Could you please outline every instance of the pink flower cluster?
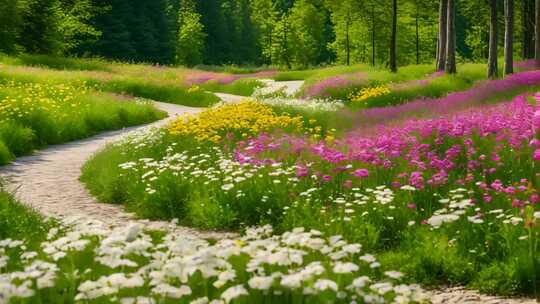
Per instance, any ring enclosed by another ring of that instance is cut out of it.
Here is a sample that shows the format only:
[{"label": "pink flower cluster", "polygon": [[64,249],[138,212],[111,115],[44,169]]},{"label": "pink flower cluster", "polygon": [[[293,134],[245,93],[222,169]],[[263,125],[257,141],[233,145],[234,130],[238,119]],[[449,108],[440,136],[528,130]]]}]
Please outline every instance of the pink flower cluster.
[{"label": "pink flower cluster", "polygon": [[534,86],[540,84],[540,70],[516,73],[499,80],[484,81],[469,90],[451,93],[444,97],[435,99],[427,98],[421,98],[398,106],[368,109],[359,113],[357,119],[358,123],[364,124],[368,124],[411,116],[411,114],[420,114],[425,113],[431,115],[444,114],[453,111],[459,111],[476,105],[498,94],[518,88],[528,86]]},{"label": "pink flower cluster", "polygon": [[[235,153],[237,161],[258,164],[287,161],[299,164],[298,177],[306,177],[313,173],[334,175],[345,173],[352,179],[364,179],[372,176],[393,174],[387,182],[393,182],[394,186],[408,184],[420,189],[427,186],[436,187],[453,182],[461,185],[494,178],[508,173],[514,165],[515,157],[525,152],[525,157],[519,165],[532,166],[535,159],[540,161],[540,145],[536,137],[540,124],[540,110],[528,100],[529,95],[520,95],[510,102],[478,107],[430,119],[409,119],[397,125],[378,124],[367,133],[362,129],[352,131],[331,144],[324,142],[314,142],[307,138],[288,135],[272,135],[264,134],[245,142],[240,143]],[[535,95],[535,99],[540,102],[540,95]],[[316,164],[308,169],[307,163]]]},{"label": "pink flower cluster", "polygon": [[186,77],[185,81],[188,86],[195,85],[203,84],[211,81],[215,81],[219,84],[228,84],[240,79],[249,78],[270,78],[276,75],[278,72],[269,70],[270,71],[261,71],[256,73],[242,74],[231,74],[211,72],[198,71],[190,72]]},{"label": "pink flower cluster", "polygon": [[359,73],[354,73],[331,77],[321,80],[311,85],[306,86],[304,90],[304,98],[323,97],[329,97],[328,90],[331,89],[346,88],[360,83],[364,81],[367,77],[366,73],[358,72]]}]

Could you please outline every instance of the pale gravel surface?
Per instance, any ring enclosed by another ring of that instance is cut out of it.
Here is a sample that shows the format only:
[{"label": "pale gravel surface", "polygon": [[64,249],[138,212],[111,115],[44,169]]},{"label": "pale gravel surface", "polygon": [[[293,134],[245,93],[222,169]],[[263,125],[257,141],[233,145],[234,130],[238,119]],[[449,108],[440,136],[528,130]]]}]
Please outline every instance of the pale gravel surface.
[{"label": "pale gravel surface", "polygon": [[530,304],[537,303],[534,299],[522,298],[512,298],[492,296],[484,295],[472,290],[468,290],[462,287],[453,287],[430,292],[432,293],[431,300],[433,304]]},{"label": "pale gravel surface", "polygon": [[267,87],[271,88],[270,91],[278,91],[282,89],[284,89],[285,94],[288,96],[294,96],[301,89],[304,84],[304,80],[294,81],[276,81],[272,79],[259,79],[259,81],[263,82]]},{"label": "pale gravel surface", "polygon": [[[132,132],[147,128],[161,126],[177,115],[188,113],[195,114],[203,109],[156,102],[156,106],[169,114],[169,118],[149,125],[104,133],[87,139],[49,147],[29,156],[17,158],[15,162],[7,166],[0,168],[0,177],[6,178],[8,191],[14,192],[16,199],[30,206],[45,215],[60,218],[79,216],[91,219],[96,219],[112,226],[125,225],[128,220],[135,220],[135,216],[125,211],[122,206],[99,203],[88,192],[79,179],[81,168],[87,159],[110,143],[118,140]],[[221,238],[235,235],[230,233],[203,232],[188,228],[177,227],[187,233],[204,238]],[[164,229],[169,226],[169,222],[137,220],[150,229]]]},{"label": "pale gravel surface", "polygon": [[[156,106],[169,114],[169,118],[149,125],[131,128],[119,131],[107,132],[90,138],[61,145],[51,146],[30,156],[17,158],[15,162],[10,165],[0,168],[0,177],[6,178],[9,190],[13,192],[18,200],[31,206],[46,216],[51,216],[59,218],[74,217],[80,217],[88,219],[96,219],[113,226],[125,225],[129,221],[137,221],[152,229],[172,229],[169,222],[159,221],[137,220],[134,215],[125,211],[122,206],[98,203],[88,192],[79,180],[80,170],[87,159],[110,143],[117,141],[128,134],[146,128],[162,126],[176,116],[187,113],[195,114],[204,109],[157,102]],[[482,295],[477,292],[458,287],[453,287],[439,290],[431,291],[431,301],[435,304],[474,304],[478,303],[495,304],[527,304],[537,303],[534,299],[514,298],[508,298]],[[173,229],[182,231],[191,236],[214,239],[234,237],[234,233],[202,231],[185,227],[177,227]],[[304,83],[300,81],[276,82],[272,80],[263,80],[268,85],[278,90],[284,86],[287,94],[292,95],[298,91]],[[216,93],[225,102],[238,102],[246,97]]]}]

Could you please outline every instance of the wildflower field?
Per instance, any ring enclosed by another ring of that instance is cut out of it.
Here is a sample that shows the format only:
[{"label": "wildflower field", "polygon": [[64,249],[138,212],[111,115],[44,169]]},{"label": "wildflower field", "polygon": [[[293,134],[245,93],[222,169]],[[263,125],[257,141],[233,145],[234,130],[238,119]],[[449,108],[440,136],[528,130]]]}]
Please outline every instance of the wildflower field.
[{"label": "wildflower field", "polygon": [[[535,295],[539,271],[538,226],[540,210],[537,206],[539,177],[540,145],[537,136],[540,125],[539,96],[535,95],[540,83],[537,72],[533,71],[479,84],[466,91],[453,93],[439,99],[421,99],[400,106],[351,112],[341,107],[314,106],[324,101],[295,101],[277,97],[256,104],[251,101],[209,109],[196,118],[180,118],[166,128],[137,135],[109,147],[89,161],[83,169],[82,179],[93,193],[105,202],[125,204],[128,209],[146,218],[178,219],[181,224],[208,229],[242,230],[252,226],[271,225],[277,233],[284,233],[300,226],[319,231],[326,235],[340,235],[345,241],[362,243],[362,250],[377,253],[383,267],[404,273],[407,282],[435,286],[442,284],[466,285],[484,292],[508,295],[517,294]],[[383,98],[388,89],[364,92],[362,99]],[[277,123],[281,120],[294,123]]]},{"label": "wildflower field", "polygon": [[6,164],[16,156],[27,154],[40,147],[50,144],[57,144],[90,136],[102,131],[116,129],[151,122],[162,118],[166,115],[155,108],[149,103],[142,100],[131,100],[127,98],[103,93],[83,82],[71,85],[7,81],[0,81],[0,164]]},{"label": "wildflower field", "polygon": [[[325,94],[311,98],[255,85],[243,102],[199,103],[212,106],[197,113],[174,118],[163,127],[136,131],[108,145],[85,163],[79,179],[102,204],[120,204],[142,219],[171,221],[166,230],[152,230],[135,220],[119,227],[85,216],[48,219],[15,201],[9,193],[0,193],[0,303],[430,303],[430,289],[449,285],[464,286],[489,294],[537,297],[540,284],[538,238],[540,234],[539,182],[540,142],[540,73],[534,69],[496,80],[470,80],[463,86],[454,79],[470,75],[466,68],[461,75],[449,76],[422,72],[408,78],[380,81],[382,72],[368,72],[344,100]],[[136,79],[151,67],[76,60],[46,63],[49,69],[30,67],[4,59],[10,69],[0,71],[0,159],[4,164],[45,145],[61,143],[107,130],[154,121],[166,116],[145,99],[116,95],[105,75],[121,68],[127,79]],[[192,100],[208,93],[206,77],[224,93],[228,84],[257,81],[256,77],[284,77],[282,72],[257,72],[241,74],[230,83],[222,72],[195,71],[184,76],[194,83],[183,87]],[[185,233],[179,226],[236,234],[212,240]],[[426,93],[437,80],[446,85],[439,95]],[[166,96],[168,88],[156,88],[154,97]],[[410,90],[410,98],[399,99],[402,90]],[[356,72],[346,69],[344,78]]]}]

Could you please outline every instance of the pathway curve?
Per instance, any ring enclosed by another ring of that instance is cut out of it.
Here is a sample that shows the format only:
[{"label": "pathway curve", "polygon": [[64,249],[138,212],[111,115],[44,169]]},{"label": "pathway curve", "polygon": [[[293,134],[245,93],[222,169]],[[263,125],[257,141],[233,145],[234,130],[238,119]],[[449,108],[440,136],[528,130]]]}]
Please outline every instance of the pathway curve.
[{"label": "pathway curve", "polygon": [[[62,219],[63,218],[78,216],[90,219],[95,219],[113,226],[125,225],[127,220],[140,222],[151,229],[164,229],[169,226],[169,222],[159,221],[136,220],[134,214],[126,212],[122,206],[100,203],[90,194],[79,180],[82,166],[92,155],[102,149],[109,143],[117,141],[128,134],[145,128],[156,127],[163,125],[178,115],[186,113],[196,113],[204,109],[157,102],[154,104],[169,114],[169,118],[145,126],[133,127],[118,131],[107,132],[93,137],[60,145],[55,145],[39,151],[32,155],[18,158],[11,164],[0,168],[0,177],[6,178],[8,190],[14,193],[16,199],[30,206],[45,215]],[[235,235],[230,233],[205,232],[183,227],[178,227],[179,230],[185,231],[185,233],[203,238],[221,238]]]},{"label": "pathway curve", "polygon": [[304,80],[292,81],[276,81],[272,79],[259,79],[259,81],[265,84],[268,89],[268,91],[275,91],[273,92],[279,91],[283,89],[284,93],[288,96],[293,96],[298,92],[299,92],[304,84]]}]

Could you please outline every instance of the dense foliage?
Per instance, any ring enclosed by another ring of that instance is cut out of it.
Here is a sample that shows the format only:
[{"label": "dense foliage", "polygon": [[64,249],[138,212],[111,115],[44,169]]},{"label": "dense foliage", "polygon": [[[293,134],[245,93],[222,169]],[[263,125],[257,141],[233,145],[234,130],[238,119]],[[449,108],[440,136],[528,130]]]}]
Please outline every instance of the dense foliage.
[{"label": "dense foliage", "polygon": [[[358,0],[337,1],[333,0],[212,0],[199,1],[191,0],[82,0],[2,0],[0,16],[0,51],[99,56],[116,59],[157,63],[175,63],[187,65],[206,64],[210,65],[231,64],[269,64],[288,67],[302,67],[334,62],[388,64],[392,21],[390,1]],[[416,0],[401,0],[397,6],[397,60],[400,65],[433,61],[437,53],[438,1]],[[488,55],[489,5],[483,2],[464,0],[457,3],[456,14],[457,49],[461,60],[486,60]],[[515,35],[523,58],[533,57],[532,35],[534,30],[534,14],[527,13],[534,10],[534,0],[516,1],[516,24],[520,19],[522,26],[516,26]],[[503,16],[503,0],[497,0],[497,11]],[[499,28],[503,26],[503,19],[498,18]],[[499,31],[500,41],[502,45],[502,31]]]}]

